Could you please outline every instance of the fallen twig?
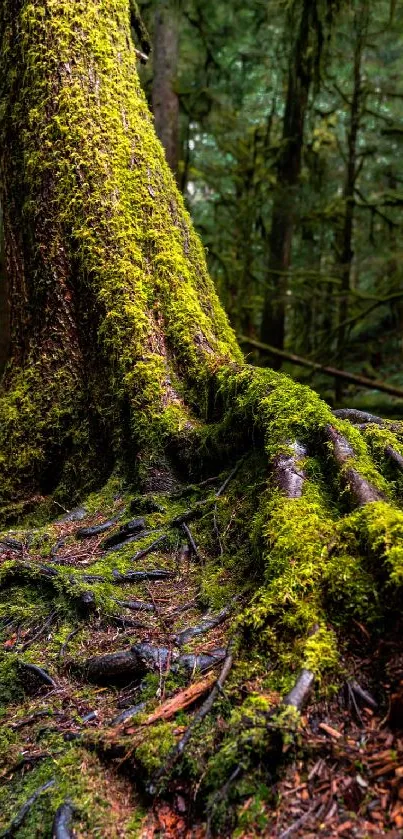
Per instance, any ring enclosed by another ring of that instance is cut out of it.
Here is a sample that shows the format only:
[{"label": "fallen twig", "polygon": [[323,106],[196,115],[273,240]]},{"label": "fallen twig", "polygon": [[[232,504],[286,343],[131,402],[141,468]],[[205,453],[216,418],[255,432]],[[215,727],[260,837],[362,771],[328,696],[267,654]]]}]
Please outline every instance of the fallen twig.
[{"label": "fallen twig", "polygon": [[49,685],[57,689],[58,687],[57,683],[54,680],[46,671],[37,665],[19,660],[19,665],[24,668],[35,674],[40,680]]},{"label": "fallen twig", "polygon": [[204,634],[223,623],[227,618],[231,612],[234,601],[239,598],[235,598],[229,605],[220,611],[217,615],[204,618],[197,626],[186,628],[175,636],[174,637],[175,642],[178,646],[182,646],[194,638]]},{"label": "fallen twig", "polygon": [[36,790],[32,795],[22,806],[8,827],[1,835],[1,839],[9,839],[14,836],[21,826],[26,816],[39,797],[46,791],[55,784],[55,779],[52,778]]},{"label": "fallen twig", "polygon": [[201,558],[199,553],[197,547],[190,530],[187,524],[184,521],[182,524],[182,528],[187,538],[190,547],[197,560],[201,563]]}]

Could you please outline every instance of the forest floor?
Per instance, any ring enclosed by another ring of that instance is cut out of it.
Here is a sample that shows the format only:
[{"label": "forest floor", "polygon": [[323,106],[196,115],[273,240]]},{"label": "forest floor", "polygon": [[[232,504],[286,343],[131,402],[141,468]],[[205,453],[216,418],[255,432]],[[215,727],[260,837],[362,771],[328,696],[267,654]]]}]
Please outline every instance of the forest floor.
[{"label": "forest floor", "polygon": [[[164,531],[166,516],[157,503],[145,517],[147,528],[133,541],[106,551],[102,543],[132,515],[118,495],[108,509],[78,510],[41,529],[10,531],[0,539],[2,682],[3,701],[0,720],[0,828],[3,836],[34,837],[50,836],[57,807],[72,800],[73,826],[76,837],[166,837],[170,839],[201,839],[210,835],[210,827],[198,806],[199,780],[175,773],[161,795],[146,795],[144,777],[154,773],[169,756],[213,688],[223,662],[203,673],[196,667],[185,681],[169,672],[178,646],[178,633],[199,625],[206,611],[201,590],[200,555],[195,555],[182,529],[133,563],[133,552],[151,545]],[[280,771],[239,803],[237,827],[230,835],[241,837],[381,837],[403,837],[403,691],[390,686],[403,685],[403,660],[400,637],[374,643],[364,625],[351,625],[352,639],[343,666],[349,678],[328,700],[312,701],[302,716],[299,736],[284,748]],[[168,661],[138,678],[87,681],[79,665],[92,657],[129,649],[134,642],[168,650]],[[245,671],[227,686],[211,712],[216,732],[225,731],[229,724],[224,705],[247,695],[263,695],[274,707],[280,703],[280,693],[268,692],[263,676]],[[234,619],[230,610],[218,625],[181,645],[187,654],[209,654],[227,649]],[[77,540],[77,531],[104,523],[106,514],[117,519],[107,532]],[[133,568],[151,574],[141,581],[118,579]],[[142,709],[122,722],[117,716],[141,703]],[[173,574],[165,579],[153,580],[151,572],[157,569]],[[34,794],[29,807],[18,825],[18,814]],[[75,601],[74,610],[65,606],[69,593]],[[54,787],[34,796],[50,780]],[[145,610],[133,610],[136,600],[146,605]],[[356,680],[364,694],[350,687]],[[35,673],[29,665],[40,666],[42,673]],[[51,678],[53,684],[44,682],[43,673]]]}]

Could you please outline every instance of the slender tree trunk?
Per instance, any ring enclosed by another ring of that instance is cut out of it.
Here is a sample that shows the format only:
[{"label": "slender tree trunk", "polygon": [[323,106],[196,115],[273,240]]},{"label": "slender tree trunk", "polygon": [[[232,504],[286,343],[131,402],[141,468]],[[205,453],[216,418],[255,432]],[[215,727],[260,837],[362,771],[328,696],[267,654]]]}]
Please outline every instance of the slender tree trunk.
[{"label": "slender tree trunk", "polygon": [[167,161],[173,172],[177,175],[179,158],[179,99],[176,90],[179,50],[179,0],[158,0],[156,8],[154,42],[152,103],[155,120],[156,132],[164,147]]},{"label": "slender tree trunk", "polygon": [[291,253],[295,216],[296,190],[299,180],[301,168],[305,120],[313,69],[313,64],[309,49],[312,33],[312,2],[305,0],[301,5],[298,32],[295,46],[290,52],[286,101],[283,125],[282,144],[277,176],[278,184],[273,206],[271,231],[269,242],[269,262],[261,328],[261,340],[279,348],[284,347],[288,274],[291,262]]},{"label": "slender tree trunk", "polygon": [[[362,88],[361,67],[366,31],[366,22],[368,13],[364,4],[356,21],[356,38],[354,52],[353,75],[353,90],[350,107],[348,135],[347,140],[347,160],[345,180],[343,191],[343,198],[345,209],[343,224],[340,233],[338,249],[339,253],[339,271],[341,279],[339,313],[339,323],[337,337],[337,357],[339,366],[343,367],[345,362],[346,322],[348,317],[351,274],[354,254],[353,247],[355,204],[355,191],[358,173],[357,168],[357,147],[362,109]],[[342,385],[336,381],[336,399],[340,399],[342,394]]]},{"label": "slender tree trunk", "polygon": [[0,378],[8,358],[9,354],[10,331],[9,326],[9,296],[6,271],[5,270],[4,242],[3,225],[3,215],[1,205],[0,208]]}]

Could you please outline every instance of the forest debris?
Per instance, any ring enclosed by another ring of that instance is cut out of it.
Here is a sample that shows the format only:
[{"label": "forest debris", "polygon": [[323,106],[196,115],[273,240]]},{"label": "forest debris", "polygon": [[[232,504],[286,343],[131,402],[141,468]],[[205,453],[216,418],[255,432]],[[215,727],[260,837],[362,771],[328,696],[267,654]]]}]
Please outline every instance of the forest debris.
[{"label": "forest debris", "polygon": [[376,710],[378,706],[376,701],[369,692],[365,690],[360,686],[358,682],[354,680],[349,680],[348,684],[350,688],[354,693],[359,700],[365,705],[375,710]]},{"label": "forest debris", "polygon": [[144,571],[130,571],[125,573],[121,573],[115,568],[112,573],[113,575],[113,582],[117,584],[125,582],[132,582],[148,580],[157,580],[170,579],[176,576],[175,572],[168,571],[164,569],[155,569]]},{"label": "forest debris", "polygon": [[182,528],[187,538],[191,550],[198,561],[201,562],[201,558],[197,548],[196,544],[189,528],[187,524],[184,521],[182,524]]},{"label": "forest debris", "polygon": [[31,672],[36,676],[44,683],[54,688],[58,688],[57,684],[49,674],[45,670],[38,666],[32,663],[26,662],[19,660],[18,662],[21,667]]},{"label": "forest debris", "polygon": [[110,726],[117,726],[131,719],[135,716],[142,712],[146,706],[146,702],[141,702],[134,706],[127,708],[120,713],[111,720]]},{"label": "forest debris", "polygon": [[235,477],[241,466],[245,458],[241,458],[236,464],[224,481],[215,494],[215,498],[218,499],[225,491],[231,480]]},{"label": "forest debris", "polygon": [[65,654],[69,641],[74,637],[81,631],[82,631],[83,627],[77,627],[69,633],[64,643],[61,645],[59,655],[62,658]]},{"label": "forest debris", "polygon": [[82,506],[78,506],[67,513],[56,521],[56,524],[60,524],[80,521],[84,519],[87,515],[87,510]]},{"label": "forest debris", "polygon": [[155,540],[147,547],[139,551],[131,557],[131,561],[137,561],[143,558],[154,551],[155,551],[158,546],[165,542],[167,538],[166,533]]},{"label": "forest debris", "polygon": [[403,398],[403,389],[382,381],[348,372],[328,365],[322,365],[311,360],[277,348],[252,338],[239,334],[238,339],[241,344],[248,344],[259,349],[265,350],[270,354],[295,364],[307,367],[336,379],[348,381],[358,386],[380,391]]},{"label": "forest debris", "polygon": [[320,722],[318,727],[330,736],[334,738],[334,739],[338,739],[342,738],[343,734],[331,726],[324,722]]},{"label": "forest debris", "polygon": [[153,604],[144,602],[143,601],[133,600],[127,601],[115,600],[116,604],[123,608],[126,608],[133,611],[154,612],[156,607]]},{"label": "forest debris", "polygon": [[120,527],[118,531],[105,539],[101,545],[102,549],[107,550],[113,547],[115,548],[119,545],[127,542],[134,536],[145,530],[145,522],[144,518],[135,518]]},{"label": "forest debris", "polygon": [[83,540],[91,538],[102,534],[108,530],[116,524],[118,520],[118,517],[115,517],[100,524],[88,527],[81,528],[77,531],[75,535],[77,540]]},{"label": "forest debris", "polygon": [[142,726],[148,726],[159,720],[168,720],[178,712],[187,708],[192,704],[209,689],[215,680],[214,674],[210,673],[202,680],[192,684],[169,699],[154,711],[150,715],[147,719],[142,722]]},{"label": "forest debris", "polygon": [[[209,696],[205,701],[176,745],[165,763],[158,772],[155,780],[158,781],[183,753],[194,731],[211,710],[218,695],[222,692],[224,684],[232,668],[233,660],[233,652],[234,640],[229,643],[227,650],[223,652],[225,656],[223,665],[219,675]],[[156,791],[155,784],[149,784],[149,790],[151,794]]]},{"label": "forest debris", "polygon": [[0,551],[5,551],[10,550],[17,553],[23,553],[24,547],[22,542],[11,537],[2,537],[0,540]]},{"label": "forest debris", "polygon": [[69,801],[67,801],[60,805],[56,812],[53,822],[52,829],[52,839],[72,839],[73,835],[69,828],[74,815],[74,809],[72,805]]},{"label": "forest debris", "polygon": [[22,806],[6,830],[1,834],[0,839],[11,839],[19,829],[23,823],[28,813],[37,800],[41,795],[55,784],[55,779],[52,778],[38,788],[26,802]]},{"label": "forest debris", "polygon": [[164,673],[170,669],[174,671],[183,668],[190,674],[200,671],[207,671],[222,661],[225,656],[225,650],[221,649],[214,650],[209,653],[179,655],[164,647],[156,647],[149,643],[140,643],[132,646],[129,650],[92,657],[83,664],[86,674],[90,680],[97,681],[101,679],[102,681],[124,676],[141,677],[148,670],[157,670]]}]

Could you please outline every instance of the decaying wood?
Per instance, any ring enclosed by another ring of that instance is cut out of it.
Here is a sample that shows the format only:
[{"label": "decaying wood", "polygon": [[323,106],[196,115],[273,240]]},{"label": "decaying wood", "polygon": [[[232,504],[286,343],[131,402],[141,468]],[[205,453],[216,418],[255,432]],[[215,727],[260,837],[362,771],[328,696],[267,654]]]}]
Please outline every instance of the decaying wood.
[{"label": "decaying wood", "polygon": [[38,666],[32,663],[26,662],[19,660],[19,666],[33,673],[40,680],[44,683],[55,688],[59,687],[54,680],[45,670]]},{"label": "decaying wood", "polygon": [[[172,751],[163,767],[158,772],[155,780],[158,781],[175,762],[182,756],[185,749],[195,730],[210,712],[217,698],[220,694],[229,675],[233,664],[233,650],[234,642],[230,641],[227,650],[224,651],[224,662],[217,680],[209,696],[195,715],[192,721]],[[150,784],[150,791],[155,790],[155,786]]]},{"label": "decaying wood", "polygon": [[326,365],[322,365],[305,358],[277,348],[246,336],[241,335],[239,338],[240,343],[248,344],[259,349],[265,350],[272,355],[281,358],[294,364],[306,367],[334,378],[350,382],[358,386],[379,391],[403,398],[403,389],[377,380],[355,374]]},{"label": "decaying wood", "polygon": [[28,813],[39,797],[55,784],[55,779],[51,779],[38,788],[20,809],[8,827],[1,835],[0,839],[10,839],[15,836],[15,835],[23,823]]},{"label": "decaying wood", "polygon": [[274,465],[274,476],[277,486],[291,499],[301,497],[305,478],[305,474],[300,465],[300,461],[307,457],[307,453],[306,448],[296,441],[293,441],[289,446],[290,451],[275,458]]},{"label": "decaying wood", "polygon": [[121,545],[126,544],[131,541],[134,541],[138,538],[143,538],[146,534],[145,527],[146,529],[145,520],[142,518],[136,518],[121,526],[118,531],[105,539],[102,543],[101,548],[107,550],[114,548],[115,550]]},{"label": "decaying wood", "polygon": [[148,785],[149,792],[153,795],[156,791],[156,784],[182,755],[195,730],[202,721],[210,712],[218,695],[222,692],[224,684],[231,670],[233,662],[233,649],[234,643],[232,640],[224,652],[224,662],[219,675],[209,696],[194,717],[192,721],[181,738],[172,751],[166,762],[158,772],[153,783]]},{"label": "decaying wood", "polygon": [[175,672],[182,668],[190,674],[199,671],[203,672],[212,668],[222,661],[225,656],[225,650],[221,649],[214,650],[208,653],[180,655],[165,647],[156,647],[148,643],[140,643],[133,646],[128,650],[94,657],[87,660],[83,666],[87,677],[92,681],[105,681],[128,676],[135,678],[140,678],[149,670],[156,670],[165,674],[170,669]]},{"label": "decaying wood", "polygon": [[183,709],[184,710],[190,706],[208,690],[215,681],[215,677],[213,673],[209,673],[203,680],[196,682],[178,693],[164,703],[153,712],[150,715],[147,719],[142,722],[142,726],[148,726],[160,720],[167,720]]},{"label": "decaying wood", "polygon": [[70,829],[70,827],[74,814],[74,809],[70,802],[66,801],[57,809],[54,819],[52,829],[52,839],[73,839],[73,834]]},{"label": "decaying wood", "polygon": [[116,517],[100,524],[88,527],[81,528],[77,531],[75,535],[78,540],[82,540],[90,538],[94,536],[100,535],[104,533],[115,525],[118,521],[118,517]]},{"label": "decaying wood", "polygon": [[384,496],[364,478],[363,478],[353,466],[348,465],[354,458],[354,451],[345,437],[332,426],[328,425],[326,431],[326,436],[332,445],[334,458],[341,471],[342,478],[349,490],[353,499],[358,506],[363,506],[369,503],[377,501],[384,500]]}]

